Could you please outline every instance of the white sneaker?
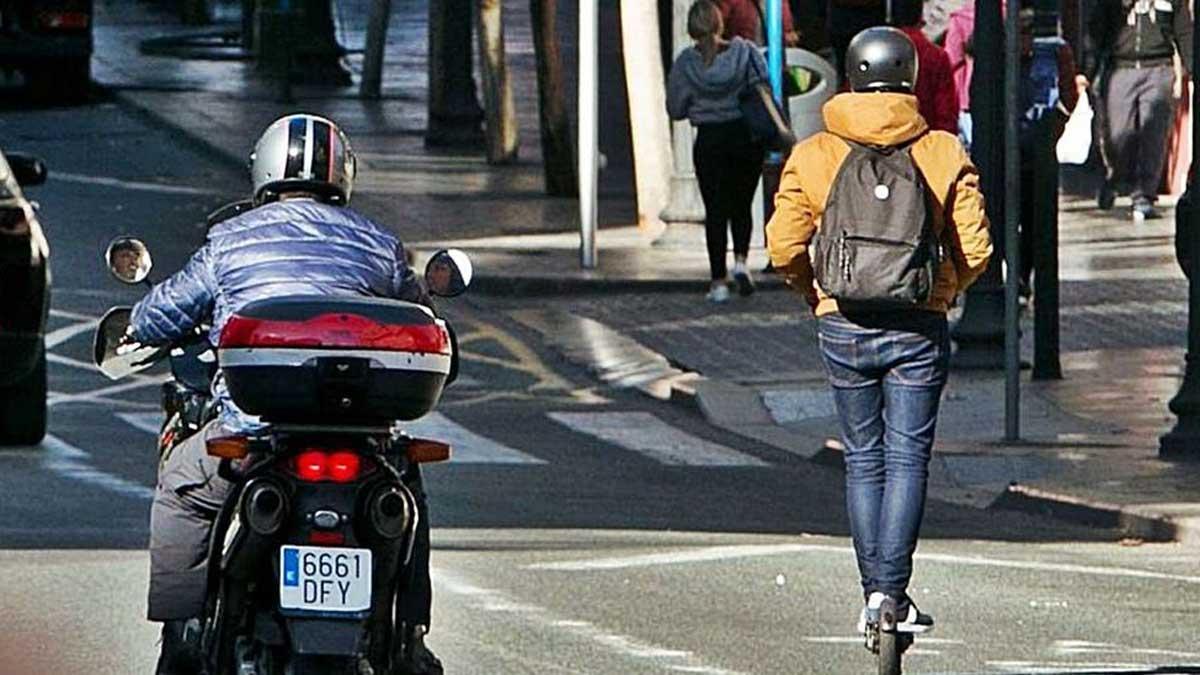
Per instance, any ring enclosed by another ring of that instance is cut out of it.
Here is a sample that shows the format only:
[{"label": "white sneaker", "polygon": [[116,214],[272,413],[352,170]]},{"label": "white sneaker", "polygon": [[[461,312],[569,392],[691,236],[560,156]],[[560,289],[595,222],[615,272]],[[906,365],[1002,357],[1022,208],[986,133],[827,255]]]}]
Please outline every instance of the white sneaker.
[{"label": "white sneaker", "polygon": [[[910,600],[907,616],[897,624],[897,632],[904,633],[925,633],[931,631],[934,626],[934,620],[932,616],[922,613]],[[860,613],[857,630],[861,634],[866,634],[868,618],[878,621],[878,613],[885,597],[884,593],[876,592],[871,594],[866,605]]]},{"label": "white sneaker", "polygon": [[722,303],[727,302],[730,298],[730,292],[728,286],[723,282],[718,285],[714,285],[706,295],[706,300],[713,303]]}]

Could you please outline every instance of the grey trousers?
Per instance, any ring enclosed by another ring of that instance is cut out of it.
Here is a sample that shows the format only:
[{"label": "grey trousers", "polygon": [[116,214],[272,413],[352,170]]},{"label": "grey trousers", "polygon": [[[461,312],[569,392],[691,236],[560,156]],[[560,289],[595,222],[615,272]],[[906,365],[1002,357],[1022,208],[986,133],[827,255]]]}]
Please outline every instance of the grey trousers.
[{"label": "grey trousers", "polygon": [[[220,430],[215,420],[167,453],[161,461],[157,486],[151,510],[150,535],[150,578],[148,598],[148,620],[165,621],[199,616],[203,612],[207,589],[207,563],[212,527],[233,485],[218,475],[219,459],[207,455],[205,440]],[[398,618],[408,624],[429,626],[432,597],[429,572],[429,533],[428,510],[419,471],[414,467],[404,480],[417,499],[419,520],[412,560],[400,576],[402,594],[397,609]]]},{"label": "grey trousers", "polygon": [[1156,199],[1164,168],[1169,136],[1174,123],[1175,107],[1173,96],[1174,69],[1170,66],[1156,66],[1147,68],[1117,67],[1112,71],[1105,96],[1105,111],[1107,119],[1111,182],[1128,185],[1134,199]]}]

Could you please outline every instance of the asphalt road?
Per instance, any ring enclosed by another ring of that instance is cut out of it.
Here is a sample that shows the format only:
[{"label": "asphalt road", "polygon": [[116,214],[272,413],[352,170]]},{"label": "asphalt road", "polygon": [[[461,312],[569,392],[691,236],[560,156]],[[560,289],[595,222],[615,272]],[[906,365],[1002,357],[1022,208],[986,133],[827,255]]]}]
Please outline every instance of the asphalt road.
[{"label": "asphalt road", "polygon": [[[605,389],[546,349],[487,298],[469,297],[447,303],[467,353],[462,381],[447,394],[437,416],[415,424],[415,431],[455,441],[457,460],[426,470],[434,511],[435,624],[429,641],[452,673],[865,673],[873,666],[852,630],[860,598],[846,530],[840,472],[716,431],[692,410]],[[203,214],[244,191],[244,172],[109,100],[78,108],[0,111],[0,147],[41,153],[51,168],[51,180],[29,194],[40,203],[52,248],[55,289],[51,334],[51,435],[41,447],[0,451],[0,673],[147,673],[155,656],[155,628],[143,618],[148,501],[153,475],[159,372],[131,382],[109,383],[89,366],[91,328],[109,305],[134,302],[141,292],[110,280],[100,258],[106,242],[118,234],[138,234],[152,247],[158,279],[178,268],[201,239]],[[1196,551],[1173,545],[1120,545],[1110,533],[1012,513],[978,511],[933,501],[929,506],[913,590],[919,604],[939,619],[938,631],[919,641],[907,662],[910,673],[1200,673],[1200,647],[1192,643],[1200,582]]]}]

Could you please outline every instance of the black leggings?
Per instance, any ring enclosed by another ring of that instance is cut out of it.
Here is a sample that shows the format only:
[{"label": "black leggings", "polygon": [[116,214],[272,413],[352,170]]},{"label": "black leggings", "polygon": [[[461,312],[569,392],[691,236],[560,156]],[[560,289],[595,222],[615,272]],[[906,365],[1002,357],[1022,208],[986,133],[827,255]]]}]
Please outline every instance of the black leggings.
[{"label": "black leggings", "polygon": [[705,209],[706,238],[712,279],[717,280],[726,278],[727,227],[732,229],[734,254],[744,256],[748,254],[752,225],[751,204],[761,172],[764,154],[762,146],[753,142],[744,119],[729,122],[698,125],[693,157]]}]

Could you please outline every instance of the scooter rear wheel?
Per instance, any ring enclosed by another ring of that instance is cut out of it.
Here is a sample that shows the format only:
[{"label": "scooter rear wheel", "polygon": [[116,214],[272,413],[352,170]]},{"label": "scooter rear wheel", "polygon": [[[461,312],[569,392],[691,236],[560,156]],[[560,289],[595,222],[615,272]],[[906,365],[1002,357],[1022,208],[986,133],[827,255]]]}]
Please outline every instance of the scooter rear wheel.
[{"label": "scooter rear wheel", "polygon": [[893,631],[878,631],[878,647],[877,658],[879,675],[901,675],[902,637]]}]

